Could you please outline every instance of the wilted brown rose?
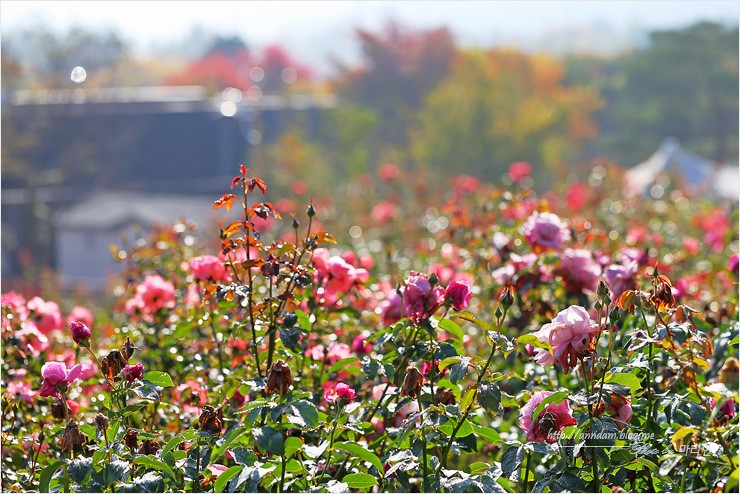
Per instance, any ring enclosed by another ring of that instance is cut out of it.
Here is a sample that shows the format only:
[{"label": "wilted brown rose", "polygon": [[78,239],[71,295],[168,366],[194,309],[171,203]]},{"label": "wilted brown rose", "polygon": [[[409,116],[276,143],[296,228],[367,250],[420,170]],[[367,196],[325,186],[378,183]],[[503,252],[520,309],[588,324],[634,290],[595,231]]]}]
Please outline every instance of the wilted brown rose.
[{"label": "wilted brown rose", "polygon": [[202,431],[208,431],[214,434],[220,434],[223,427],[223,412],[221,408],[216,409],[209,405],[205,405],[202,409],[199,419],[200,429]]},{"label": "wilted brown rose", "polygon": [[116,378],[128,361],[123,356],[119,350],[112,350],[101,362],[101,370],[108,380],[112,380]]},{"label": "wilted brown rose", "polygon": [[73,418],[67,425],[63,433],[61,440],[61,447],[63,452],[68,453],[72,452],[75,449],[85,444],[86,440],[85,435],[80,430],[76,421]]},{"label": "wilted brown rose", "polygon": [[664,311],[675,306],[675,299],[672,292],[672,285],[669,279],[663,275],[657,277],[656,287],[652,296],[651,295],[651,300],[655,307],[657,307],[659,311]]},{"label": "wilted brown rose", "polygon": [[158,444],[153,440],[143,440],[141,445],[138,450],[138,454],[147,455],[153,455],[160,449]]},{"label": "wilted brown rose", "polygon": [[422,389],[423,379],[423,375],[414,367],[409,367],[400,391],[401,396],[409,396],[412,398],[416,398]]},{"label": "wilted brown rose", "polygon": [[128,428],[123,440],[126,446],[133,451],[138,448],[138,433],[136,430]]},{"label": "wilted brown rose", "polygon": [[136,349],[137,349],[130,340],[128,337],[126,341],[120,348],[120,352],[124,359],[126,364],[131,357]]},{"label": "wilted brown rose", "polygon": [[446,388],[438,387],[435,393],[434,402],[436,404],[448,405],[452,405],[456,404],[456,399],[454,394],[451,389]]},{"label": "wilted brown rose", "polygon": [[61,399],[60,399],[51,406],[51,413],[52,417],[58,420],[64,420],[67,416],[69,409],[65,402]]},{"label": "wilted brown rose", "polygon": [[738,360],[734,357],[728,358],[723,366],[718,373],[720,382],[728,385],[734,389],[738,389],[738,382],[740,379],[740,367],[738,364]]},{"label": "wilted brown rose", "polygon": [[265,390],[266,394],[275,393],[282,395],[287,391],[294,381],[291,368],[288,364],[281,360],[277,360],[272,366],[269,371]]},{"label": "wilted brown rose", "polygon": [[109,423],[109,419],[104,415],[100,413],[99,413],[95,416],[95,420],[96,428],[104,434],[108,427]]}]

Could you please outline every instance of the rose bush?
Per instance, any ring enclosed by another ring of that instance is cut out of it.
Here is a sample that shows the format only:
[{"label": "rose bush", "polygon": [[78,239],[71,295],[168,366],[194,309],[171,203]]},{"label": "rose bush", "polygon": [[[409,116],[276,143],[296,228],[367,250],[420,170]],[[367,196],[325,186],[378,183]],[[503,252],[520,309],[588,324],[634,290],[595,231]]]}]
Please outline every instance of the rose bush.
[{"label": "rose bush", "polygon": [[196,240],[197,226],[184,222],[162,228],[115,251],[124,271],[102,301],[54,300],[45,293],[2,295],[2,486],[4,491],[193,492],[293,491],[308,492],[732,491],[738,488],[738,420],[737,205],[705,202],[671,190],[671,202],[618,196],[620,172],[596,166],[588,184],[572,183],[564,190],[537,194],[526,162],[511,166],[508,191],[465,176],[452,180],[448,191],[412,185],[398,166],[385,164],[376,178],[348,185],[353,202],[338,208],[336,196],[315,197],[299,215],[267,201],[268,185],[243,167],[214,207],[231,215],[214,229],[213,243]]}]

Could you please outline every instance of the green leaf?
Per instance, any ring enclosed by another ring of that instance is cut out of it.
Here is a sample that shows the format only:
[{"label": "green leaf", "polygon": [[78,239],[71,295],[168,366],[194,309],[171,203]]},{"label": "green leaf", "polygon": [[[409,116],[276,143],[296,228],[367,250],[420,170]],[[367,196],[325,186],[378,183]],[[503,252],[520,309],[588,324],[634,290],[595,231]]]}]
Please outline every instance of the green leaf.
[{"label": "green leaf", "polygon": [[[466,419],[460,426],[456,435],[456,439],[466,437],[474,433],[474,429],[472,424]],[[436,428],[442,432],[449,437],[452,433],[458,421],[450,420],[441,425]]]},{"label": "green leaf", "polygon": [[334,449],[350,453],[365,461],[371,463],[378,471],[381,476],[383,475],[384,471],[383,465],[378,456],[361,445],[357,443],[342,442],[334,444]]},{"label": "green leaf", "polygon": [[299,415],[305,422],[307,428],[313,428],[318,426],[319,417],[318,416],[318,410],[314,404],[306,400],[298,400],[298,401],[291,403],[293,409],[297,410]]},{"label": "green leaf", "polygon": [[236,465],[229,468],[219,475],[219,476],[214,483],[214,492],[218,493],[223,492],[225,487],[229,480],[233,478],[235,475],[239,474],[244,467],[243,465]]},{"label": "green leaf", "polygon": [[339,370],[351,363],[356,362],[359,360],[357,358],[353,356],[354,357],[348,357],[340,360],[333,365],[328,371],[329,375],[330,374]]},{"label": "green leaf", "polygon": [[174,386],[173,382],[171,378],[166,372],[156,371],[151,371],[146,373],[143,379],[144,381],[148,381],[153,384],[162,387],[169,387]]},{"label": "green leaf", "polygon": [[525,453],[524,446],[520,445],[521,446],[513,446],[504,451],[501,458],[501,467],[504,477],[510,478],[514,472],[516,472],[520,466],[524,458]]},{"label": "green leaf", "polygon": [[41,472],[39,480],[39,491],[43,493],[48,493],[51,480],[53,476],[60,467],[67,462],[64,460],[59,460],[45,467]]},{"label": "green leaf", "polygon": [[498,412],[501,408],[501,391],[497,384],[485,384],[480,387],[480,392],[477,398],[478,403],[487,410],[493,412]]},{"label": "green leaf", "polygon": [[445,358],[439,362],[438,366],[440,373],[449,366],[460,362],[467,357],[456,355],[449,357]]},{"label": "green leaf", "polygon": [[466,391],[461,400],[460,405],[460,409],[463,411],[467,410],[471,406],[473,402],[476,390],[473,386]]},{"label": "green leaf", "polygon": [[377,480],[374,476],[364,473],[347,474],[342,480],[343,483],[346,483],[349,488],[356,489],[360,489],[369,488],[378,484]]},{"label": "green leaf", "polygon": [[169,465],[159,460],[156,457],[149,455],[145,456],[141,456],[134,459],[132,463],[139,464],[152,468],[156,470],[164,472],[171,476],[172,480],[177,480],[178,478],[172,469]]},{"label": "green leaf", "polygon": [[163,447],[161,455],[163,457],[170,451],[184,441],[184,440],[185,439],[180,436],[175,436],[167,442],[165,446]]},{"label": "green leaf", "polygon": [[143,399],[154,401],[159,401],[160,396],[157,387],[152,383],[148,381],[144,380],[139,384],[131,389],[137,396]]},{"label": "green leaf", "polygon": [[307,331],[311,331],[311,324],[309,318],[305,312],[299,309],[294,311],[297,317],[297,322],[300,327]]},{"label": "green leaf", "polygon": [[254,438],[259,446],[265,451],[277,456],[283,456],[285,453],[285,443],[283,438],[281,432],[269,426],[265,426],[253,431]]},{"label": "green leaf", "polygon": [[552,354],[552,349],[551,345],[547,342],[541,341],[538,337],[531,333],[530,333],[519,336],[516,339],[517,344],[525,345],[528,344],[536,348],[541,348],[546,350]]},{"label": "green leaf", "polygon": [[499,433],[495,430],[489,427],[479,426],[475,424],[471,424],[474,432],[476,435],[483,439],[488,443],[497,443],[501,441]]},{"label": "green leaf", "polygon": [[642,388],[641,382],[638,377],[631,373],[618,373],[614,374],[608,373],[605,379],[605,383],[612,383],[628,387],[630,390],[632,395],[636,395]]},{"label": "green leaf", "polygon": [[285,441],[285,457],[287,458],[291,457],[294,453],[298,451],[303,447],[303,443],[300,438],[296,437],[288,437]]},{"label": "green leaf", "polygon": [[438,322],[438,327],[446,331],[460,341],[463,341],[464,335],[463,331],[459,325],[453,321],[449,319],[445,318]]},{"label": "green leaf", "polygon": [[475,315],[468,311],[462,311],[457,313],[457,316],[467,321],[471,322],[483,330],[488,331],[493,329],[490,323],[479,319],[474,316]]},{"label": "green leaf", "polygon": [[450,370],[449,378],[452,383],[456,384],[466,376],[470,360],[466,356],[458,363],[453,365]]}]

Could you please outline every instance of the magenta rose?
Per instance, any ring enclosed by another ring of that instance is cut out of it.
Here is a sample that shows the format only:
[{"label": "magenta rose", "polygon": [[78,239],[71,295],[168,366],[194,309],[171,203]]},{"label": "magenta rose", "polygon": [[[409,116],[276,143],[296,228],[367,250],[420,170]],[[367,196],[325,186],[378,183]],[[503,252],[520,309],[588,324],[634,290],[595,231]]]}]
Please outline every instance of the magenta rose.
[{"label": "magenta rose", "polygon": [[66,387],[80,376],[82,369],[81,364],[77,364],[68,371],[64,362],[47,362],[42,367],[41,372],[43,379],[42,386],[38,396],[47,397],[51,396],[60,398],[58,387]]},{"label": "magenta rose", "polygon": [[557,272],[561,276],[568,291],[576,293],[584,291],[595,291],[598,283],[598,278],[601,270],[591,255],[590,251],[583,249],[572,249],[568,248],[563,252]]},{"label": "magenta rose", "polygon": [[140,363],[133,365],[128,364],[121,370],[123,378],[129,382],[133,382],[137,379],[141,379],[143,376],[144,365]]},{"label": "magenta rose", "polygon": [[544,365],[559,363],[566,373],[577,364],[579,357],[584,356],[588,353],[592,338],[598,330],[598,325],[592,323],[586,310],[579,306],[571,306],[558,313],[551,323],[546,324],[534,334],[540,341],[550,344],[552,352],[537,347],[535,357],[538,363]]},{"label": "magenta rose", "polygon": [[446,292],[447,297],[451,302],[453,307],[458,311],[468,307],[472,291],[470,285],[465,280],[453,280],[447,285]]},{"label": "magenta rose", "polygon": [[562,248],[562,244],[570,239],[570,233],[566,223],[561,220],[558,216],[552,213],[534,211],[524,224],[523,230],[525,238],[532,246],[537,246],[542,248],[559,250]]},{"label": "magenta rose", "polygon": [[72,333],[72,337],[76,344],[81,344],[90,339],[91,335],[91,330],[84,322],[78,321],[72,321],[69,326]]},{"label": "magenta rose", "polygon": [[379,307],[381,311],[382,320],[384,325],[390,325],[395,323],[403,317],[402,310],[402,297],[395,291],[393,291],[386,300],[381,303]]},{"label": "magenta rose", "polygon": [[558,435],[565,427],[577,425],[577,422],[573,416],[567,399],[557,404],[551,403],[544,407],[537,417],[533,417],[536,408],[549,396],[554,392],[544,391],[540,391],[533,394],[528,403],[521,409],[519,419],[519,425],[526,433],[526,440],[529,442],[542,442],[553,443],[557,442]]},{"label": "magenta rose", "polygon": [[412,272],[405,282],[402,298],[403,310],[405,315],[413,321],[417,323],[428,318],[444,303],[446,296],[445,289],[438,285],[432,286],[427,275],[414,272]]}]

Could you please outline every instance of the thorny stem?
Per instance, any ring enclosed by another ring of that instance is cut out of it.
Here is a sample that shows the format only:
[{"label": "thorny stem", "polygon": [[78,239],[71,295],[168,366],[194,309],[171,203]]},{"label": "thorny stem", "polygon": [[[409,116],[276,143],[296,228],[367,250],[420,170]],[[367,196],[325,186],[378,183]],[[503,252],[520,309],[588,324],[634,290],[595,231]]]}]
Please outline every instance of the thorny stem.
[{"label": "thorny stem", "polygon": [[[342,399],[338,399],[336,404],[337,408],[337,414],[336,412],[334,423],[330,435],[330,442],[329,446],[327,450],[327,457],[326,462],[320,476],[317,480],[317,484],[322,480],[328,468],[331,458],[331,454],[335,437],[335,433],[339,420],[340,414],[342,409],[341,404]],[[318,468],[318,461],[317,466]]]},{"label": "thorny stem", "polygon": [[529,480],[530,464],[531,460],[532,452],[528,450],[526,455],[525,466],[524,488],[523,491],[525,493],[529,492]]}]

